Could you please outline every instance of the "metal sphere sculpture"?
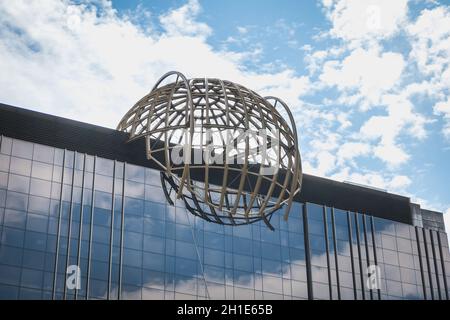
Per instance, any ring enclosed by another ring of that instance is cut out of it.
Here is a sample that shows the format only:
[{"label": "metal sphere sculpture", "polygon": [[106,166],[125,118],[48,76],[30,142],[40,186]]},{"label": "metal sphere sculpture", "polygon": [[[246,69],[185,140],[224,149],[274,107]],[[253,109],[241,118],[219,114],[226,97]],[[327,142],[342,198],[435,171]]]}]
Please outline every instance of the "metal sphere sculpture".
[{"label": "metal sphere sculpture", "polygon": [[[271,216],[283,206],[287,207],[283,216],[287,219],[294,196],[300,191],[302,179],[301,163],[296,129],[293,117],[287,105],[276,97],[262,97],[253,91],[233,82],[216,79],[204,78],[187,79],[184,75],[178,72],[168,72],[158,81],[151,92],[138,101],[121,120],[117,129],[129,133],[129,141],[145,138],[147,158],[155,162],[161,169],[161,180],[164,192],[169,203],[173,205],[175,201],[181,200],[191,213],[211,222],[229,225],[239,225],[252,223],[262,220],[272,231]],[[282,113],[288,116],[287,122]]]}]

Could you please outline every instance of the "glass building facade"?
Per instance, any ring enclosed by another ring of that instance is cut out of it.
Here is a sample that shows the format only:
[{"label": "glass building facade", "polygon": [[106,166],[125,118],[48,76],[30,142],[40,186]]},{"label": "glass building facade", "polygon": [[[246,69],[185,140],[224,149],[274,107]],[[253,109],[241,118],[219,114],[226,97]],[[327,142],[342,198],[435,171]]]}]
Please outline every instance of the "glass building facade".
[{"label": "glass building facade", "polygon": [[[449,299],[450,259],[447,235],[443,232],[311,203],[294,203],[288,221],[284,221],[281,214],[274,214],[271,221],[276,231],[271,231],[262,223],[234,227],[210,223],[188,213],[182,203],[171,206],[166,203],[158,170],[2,136],[0,148],[0,299],[303,299]],[[72,288],[67,285],[72,265],[80,268],[80,288]]]}]

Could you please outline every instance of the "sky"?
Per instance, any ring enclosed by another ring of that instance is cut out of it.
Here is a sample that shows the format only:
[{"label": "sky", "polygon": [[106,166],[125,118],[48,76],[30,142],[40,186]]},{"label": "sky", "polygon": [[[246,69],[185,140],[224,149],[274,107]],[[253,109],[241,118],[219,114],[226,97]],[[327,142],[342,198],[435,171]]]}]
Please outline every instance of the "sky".
[{"label": "sky", "polygon": [[408,196],[424,208],[445,212],[446,226],[450,230],[450,36],[450,1],[386,0],[258,1],[254,0],[240,1],[173,0],[83,1],[56,0],[52,1],[0,0],[0,102],[113,128],[136,101],[149,92],[157,79],[168,71],[177,70],[189,77],[215,77],[239,83],[261,94],[280,97],[288,104],[296,119],[304,172],[340,181],[350,181]]}]

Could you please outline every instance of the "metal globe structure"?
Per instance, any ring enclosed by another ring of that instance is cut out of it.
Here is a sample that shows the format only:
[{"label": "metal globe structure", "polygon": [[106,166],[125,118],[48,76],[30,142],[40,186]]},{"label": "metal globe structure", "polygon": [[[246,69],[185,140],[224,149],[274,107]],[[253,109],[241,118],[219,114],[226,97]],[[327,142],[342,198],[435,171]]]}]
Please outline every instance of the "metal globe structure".
[{"label": "metal globe structure", "polygon": [[173,205],[178,201],[182,201],[189,212],[210,222],[229,225],[239,225],[253,223],[261,220],[273,231],[273,227],[270,222],[272,215],[284,206],[285,208],[284,218],[287,219],[294,196],[300,191],[302,180],[301,164],[296,127],[293,117],[287,105],[280,99],[273,97],[262,97],[253,91],[233,82],[218,79],[204,78],[188,79],[182,74],[173,70],[160,78],[151,91],[134,105],[121,120],[117,129],[129,133],[129,142],[144,138],[147,158],[155,162],[161,169],[161,183],[168,202]]}]

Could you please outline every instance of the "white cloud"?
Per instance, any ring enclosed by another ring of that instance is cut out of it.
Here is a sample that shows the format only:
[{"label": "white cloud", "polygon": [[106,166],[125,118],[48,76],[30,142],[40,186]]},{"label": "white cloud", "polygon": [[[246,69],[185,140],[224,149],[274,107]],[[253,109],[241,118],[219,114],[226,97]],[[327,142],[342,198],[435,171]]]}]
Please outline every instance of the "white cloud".
[{"label": "white cloud", "polygon": [[337,155],[340,164],[344,164],[349,161],[357,157],[368,155],[370,152],[370,145],[366,143],[356,142],[347,142],[340,146]]},{"label": "white cloud", "polygon": [[[450,8],[444,6],[440,6],[430,10],[423,10],[415,22],[408,26],[407,30],[412,39],[412,49],[410,53],[410,58],[417,63],[420,71],[427,75],[431,75],[436,76],[440,79],[445,74],[445,80],[450,80],[449,74],[450,48]],[[450,82],[446,82],[447,88],[450,84]]]},{"label": "white cloud", "polygon": [[394,1],[388,0],[368,0],[364,1],[358,0],[325,0],[323,3],[327,17],[332,22],[332,27],[328,34],[347,41],[355,47],[363,41],[370,41],[393,36],[398,31],[400,26],[404,23],[407,18],[408,9],[407,0],[398,0]]},{"label": "white cloud", "polygon": [[282,97],[294,109],[301,104],[299,97],[309,89],[308,78],[296,76],[292,70],[286,69],[273,73],[255,73],[244,69],[243,62],[255,53],[238,53],[227,51],[216,51],[206,42],[206,38],[211,32],[209,26],[196,20],[201,8],[197,1],[192,1],[161,16],[160,21],[165,31],[161,34],[142,29],[127,18],[120,17],[108,1],[97,2],[96,6],[86,4],[76,5],[66,0],[43,2],[42,1],[17,1],[0,3],[0,101],[7,103],[114,128],[122,116],[134,103],[149,91],[160,76],[170,70],[177,70],[189,77],[216,77],[235,81],[256,91],[261,90],[265,93]]},{"label": "white cloud", "polygon": [[212,33],[212,30],[207,24],[196,21],[196,17],[201,12],[201,8],[197,0],[189,0],[188,3],[180,7],[160,16],[160,22],[162,26],[166,31],[166,36],[190,36],[206,38],[208,36]]},{"label": "white cloud", "polygon": [[395,189],[400,189],[404,188],[408,186],[412,183],[411,179],[405,176],[402,176],[398,175],[400,176],[395,176],[390,182],[389,184],[390,188]]},{"label": "white cloud", "polygon": [[344,167],[343,169],[336,173],[331,176],[331,178],[341,181],[345,181],[369,186],[370,187],[374,187],[389,191],[390,192],[405,192],[405,188],[406,188],[410,185],[412,181],[408,177],[404,175],[394,174],[387,174],[383,175],[378,172],[351,172],[350,167]]},{"label": "white cloud", "polygon": [[[383,93],[387,92],[399,85],[404,65],[404,61],[402,55],[394,52],[388,52],[380,53],[375,49],[363,50],[365,49],[356,49],[349,54],[343,61],[332,60],[324,63],[323,71],[319,78],[324,85],[331,86],[335,86],[342,92],[345,101],[355,103],[358,101],[362,102],[362,107],[366,109],[373,105],[379,104]],[[357,98],[350,101],[348,99],[353,96]]]},{"label": "white cloud", "polygon": [[247,28],[242,26],[238,26],[237,29],[240,34],[245,34],[249,31],[248,30]]},{"label": "white cloud", "polygon": [[450,138],[450,98],[449,98],[445,101],[441,101],[435,104],[433,108],[434,112],[438,115],[442,115],[444,119],[444,126],[442,130],[443,133],[446,138]]}]

